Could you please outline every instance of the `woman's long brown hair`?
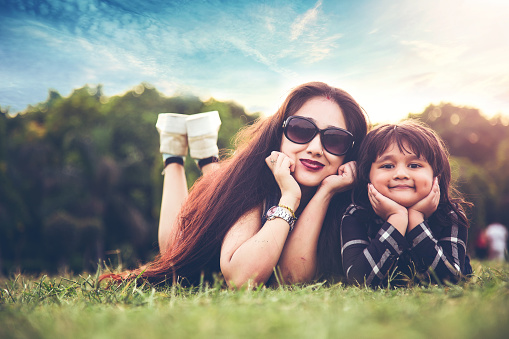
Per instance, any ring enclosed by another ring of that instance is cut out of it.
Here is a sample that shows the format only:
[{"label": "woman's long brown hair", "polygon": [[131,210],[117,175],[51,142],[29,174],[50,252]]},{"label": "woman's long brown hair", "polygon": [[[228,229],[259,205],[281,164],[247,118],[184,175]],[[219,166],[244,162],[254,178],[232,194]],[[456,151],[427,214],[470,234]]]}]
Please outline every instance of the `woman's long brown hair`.
[{"label": "woman's long brown hair", "polygon": [[[179,214],[177,225],[177,238],[173,243],[171,248],[143,267],[119,275],[105,274],[101,278],[131,279],[139,276],[155,284],[183,279],[192,284],[197,284],[200,280],[200,276],[205,273],[205,279],[210,278],[209,274],[219,270],[219,258],[222,242],[228,231],[243,214],[261,204],[270,194],[280,194],[280,190],[272,173],[266,165],[265,159],[272,151],[280,149],[283,133],[282,124],[287,117],[293,115],[311,98],[324,97],[336,102],[342,110],[348,130],[354,135],[354,147],[345,155],[345,162],[356,159],[359,146],[367,132],[367,123],[365,114],[358,104],[348,93],[320,82],[311,82],[296,87],[273,116],[260,120],[239,132],[236,139],[236,150],[230,157],[222,162],[220,168],[196,181],[191,190]],[[341,211],[348,203],[345,199],[350,193],[343,193],[337,195],[330,204],[318,243],[318,271],[322,274],[330,274],[342,272],[340,265],[337,225]]]}]

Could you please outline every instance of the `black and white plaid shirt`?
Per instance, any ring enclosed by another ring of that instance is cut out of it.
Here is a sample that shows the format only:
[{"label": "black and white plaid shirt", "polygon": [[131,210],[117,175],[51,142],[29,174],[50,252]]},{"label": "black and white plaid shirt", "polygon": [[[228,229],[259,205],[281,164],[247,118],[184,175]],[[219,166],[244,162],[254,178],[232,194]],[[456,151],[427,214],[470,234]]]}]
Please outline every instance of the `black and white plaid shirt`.
[{"label": "black and white plaid shirt", "polygon": [[347,209],[342,218],[341,225],[341,252],[344,272],[349,283],[360,284],[374,287],[388,284],[389,280],[399,275],[412,280],[416,278],[433,280],[457,282],[463,275],[471,273],[471,268],[466,254],[467,228],[459,224],[457,216],[451,209],[449,219],[451,225],[440,225],[436,218],[431,217],[413,229],[404,236],[395,228],[391,224],[380,219],[359,206],[352,204]]}]

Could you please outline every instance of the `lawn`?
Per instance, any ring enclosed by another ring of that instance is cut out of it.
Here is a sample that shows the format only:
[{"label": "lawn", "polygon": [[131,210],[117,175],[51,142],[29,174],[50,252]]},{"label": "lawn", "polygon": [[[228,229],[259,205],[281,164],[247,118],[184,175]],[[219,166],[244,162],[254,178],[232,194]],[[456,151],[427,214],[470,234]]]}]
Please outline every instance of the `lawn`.
[{"label": "lawn", "polygon": [[154,287],[128,284],[109,289],[97,284],[97,275],[47,276],[34,277],[21,275],[0,279],[0,338],[138,338],[339,338],[509,338],[509,263],[501,264],[474,262],[474,278],[455,286],[415,286],[408,288],[375,290],[338,284],[330,286],[324,283],[280,288],[261,288],[255,291],[242,290],[236,291],[213,286],[191,289],[178,286]]}]

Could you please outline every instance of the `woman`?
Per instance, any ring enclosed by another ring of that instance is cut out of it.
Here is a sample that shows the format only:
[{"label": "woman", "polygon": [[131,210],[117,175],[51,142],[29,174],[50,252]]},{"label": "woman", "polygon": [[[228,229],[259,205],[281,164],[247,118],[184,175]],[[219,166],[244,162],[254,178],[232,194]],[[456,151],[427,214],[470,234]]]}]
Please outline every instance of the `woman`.
[{"label": "woman", "polygon": [[[308,282],[319,277],[329,277],[342,274],[341,262],[337,255],[339,248],[339,232],[337,223],[349,202],[349,189],[353,186],[357,149],[367,132],[366,117],[361,108],[348,93],[320,82],[311,82],[297,87],[288,96],[275,115],[257,122],[240,133],[237,138],[238,147],[233,155],[221,163],[211,162],[216,149],[202,145],[208,152],[193,151],[193,143],[197,145],[206,138],[194,137],[194,125],[201,124],[190,117],[186,123],[192,156],[197,155],[204,176],[196,182],[188,196],[186,187],[182,155],[167,154],[159,235],[161,254],[155,261],[126,275],[131,278],[139,275],[153,283],[175,280],[197,284],[202,279],[210,279],[212,274],[221,272],[230,287],[254,287],[268,282],[272,276],[281,283],[297,283]],[[162,147],[169,144],[164,131],[160,129]],[[205,114],[209,120],[216,120],[209,114]],[[273,276],[276,267],[278,277]],[[174,153],[174,148],[166,153]]]}]

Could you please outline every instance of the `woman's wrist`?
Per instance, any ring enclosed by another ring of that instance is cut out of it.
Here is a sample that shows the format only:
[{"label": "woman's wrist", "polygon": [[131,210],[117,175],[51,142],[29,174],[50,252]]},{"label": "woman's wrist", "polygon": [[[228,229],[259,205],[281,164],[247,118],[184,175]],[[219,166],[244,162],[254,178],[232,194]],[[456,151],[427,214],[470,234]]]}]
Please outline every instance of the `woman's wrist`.
[{"label": "woman's wrist", "polygon": [[332,199],[333,197],[337,192],[327,189],[323,187],[319,187],[312,199],[316,199],[315,200],[319,199],[321,203],[329,205],[328,204]]},{"label": "woman's wrist", "polygon": [[280,200],[279,203],[280,206],[284,206],[288,209],[294,211],[296,211],[298,208],[300,204],[300,198],[292,196],[284,195],[283,195]]}]

